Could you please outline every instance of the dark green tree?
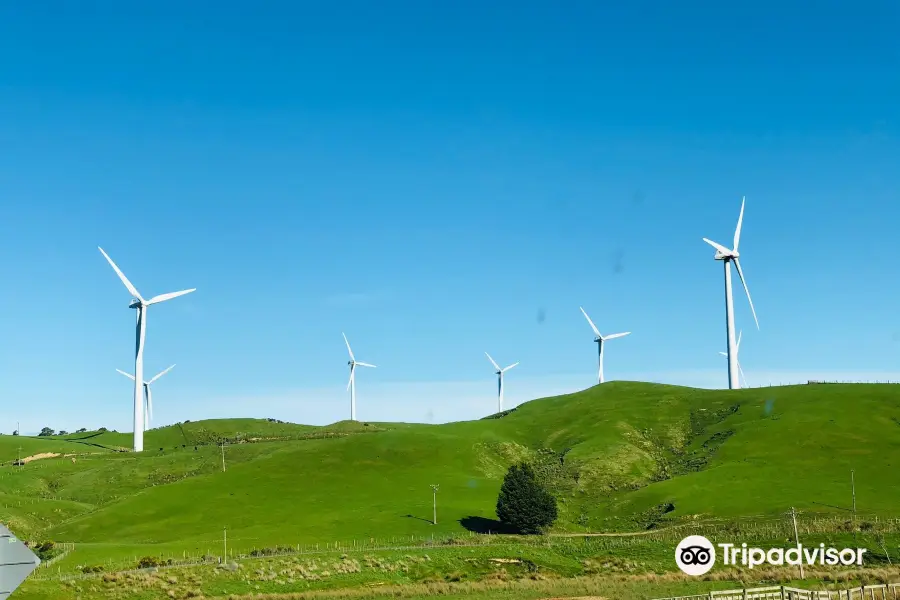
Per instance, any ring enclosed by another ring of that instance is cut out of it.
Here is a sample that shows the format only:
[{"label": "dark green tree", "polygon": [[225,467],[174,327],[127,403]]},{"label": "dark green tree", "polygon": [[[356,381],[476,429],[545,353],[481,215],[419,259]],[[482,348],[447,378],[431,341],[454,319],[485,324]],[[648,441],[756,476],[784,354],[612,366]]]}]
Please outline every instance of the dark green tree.
[{"label": "dark green tree", "polygon": [[39,436],[50,436],[54,435],[54,430],[48,427],[44,427],[39,434]]},{"label": "dark green tree", "polygon": [[558,516],[556,500],[538,481],[534,471],[528,463],[523,462],[509,468],[502,484],[497,503],[496,512],[500,521],[524,534],[539,534],[547,527],[553,524]]}]

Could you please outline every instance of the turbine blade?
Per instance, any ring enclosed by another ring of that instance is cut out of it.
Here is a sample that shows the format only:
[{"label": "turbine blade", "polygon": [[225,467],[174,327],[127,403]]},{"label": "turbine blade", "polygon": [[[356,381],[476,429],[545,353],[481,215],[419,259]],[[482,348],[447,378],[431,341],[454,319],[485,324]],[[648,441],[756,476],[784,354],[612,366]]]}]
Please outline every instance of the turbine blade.
[{"label": "turbine blade", "polygon": [[519,362],[515,362],[517,363],[512,364],[501,370],[501,374],[503,372],[505,372],[513,368],[519,364]]},{"label": "turbine blade", "polygon": [[731,251],[726,248],[720,244],[706,238],[701,238],[706,242],[720,252],[724,254],[731,254]]},{"label": "turbine blade", "polygon": [[746,281],[743,274],[739,259],[735,257],[734,261],[737,272],[740,278],[748,298],[752,313],[758,329],[759,329],[759,325],[758,321]]},{"label": "turbine blade", "polygon": [[352,352],[352,350],[347,339],[346,335],[342,332],[342,337],[343,335],[351,360],[355,360],[355,358]]},{"label": "turbine blade", "polygon": [[727,352],[719,352],[719,354],[727,358],[728,355]]},{"label": "turbine blade", "polygon": [[744,384],[744,387],[748,387],[747,384],[746,378],[739,362],[738,361],[737,365]]},{"label": "turbine blade", "polygon": [[142,302],[144,301],[137,290],[124,274],[99,245],[98,248],[117,274],[120,279],[131,294]]},{"label": "turbine blade", "polygon": [[582,307],[579,307],[581,311],[584,315],[597,337],[602,337],[599,331],[593,322],[585,311]]},{"label": "turbine blade", "polygon": [[134,376],[121,370],[117,369],[116,370],[116,371],[132,380],[132,382],[135,378]]},{"label": "turbine blade", "polygon": [[490,355],[486,352],[485,353],[486,355],[494,367],[499,371],[501,370],[499,366]]},{"label": "turbine blade", "polygon": [[742,201],[741,209],[734,236],[733,243],[733,251],[737,252],[739,243],[742,225],[742,220],[744,212],[745,196]]},{"label": "turbine blade", "polygon": [[147,418],[148,424],[152,417],[152,394],[151,390],[149,386],[146,387],[147,397],[147,414],[148,420]]},{"label": "turbine blade", "polygon": [[606,336],[602,336],[602,340],[605,341],[629,335],[632,332],[622,332],[624,333],[619,333],[611,334]]},{"label": "turbine blade", "polygon": [[736,344],[736,351],[738,350],[741,342],[742,334],[742,330],[740,330]]},{"label": "turbine blade", "polygon": [[354,369],[354,365],[351,365],[350,372],[350,374],[347,386],[347,390],[349,390],[353,381]]},{"label": "turbine blade", "polygon": [[175,365],[176,364],[174,364],[169,367],[152,378],[147,382],[148,385],[151,384],[158,379],[171,370]]},{"label": "turbine blade", "polygon": [[376,368],[376,366],[372,364],[361,362],[356,362],[357,367],[358,366],[362,366],[367,367]]},{"label": "turbine blade", "polygon": [[196,291],[196,288],[190,288],[192,289],[181,290],[181,291],[163,294],[156,296],[150,299],[147,303],[149,305],[162,302]]}]

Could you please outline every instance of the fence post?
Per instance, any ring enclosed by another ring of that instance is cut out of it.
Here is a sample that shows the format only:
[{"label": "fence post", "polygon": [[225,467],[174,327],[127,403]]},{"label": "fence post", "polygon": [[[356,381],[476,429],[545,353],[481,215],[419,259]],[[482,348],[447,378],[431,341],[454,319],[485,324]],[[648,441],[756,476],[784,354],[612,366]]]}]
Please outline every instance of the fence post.
[{"label": "fence post", "polygon": [[780,588],[780,596],[781,600],[785,600],[785,587],[783,584]]}]

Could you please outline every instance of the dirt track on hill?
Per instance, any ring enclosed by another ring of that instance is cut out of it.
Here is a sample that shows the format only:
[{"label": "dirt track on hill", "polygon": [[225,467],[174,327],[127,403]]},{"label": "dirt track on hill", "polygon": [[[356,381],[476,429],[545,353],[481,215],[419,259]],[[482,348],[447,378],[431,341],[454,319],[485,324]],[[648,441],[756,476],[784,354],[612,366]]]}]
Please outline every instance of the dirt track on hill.
[{"label": "dirt track on hill", "polygon": [[42,453],[33,455],[20,459],[22,463],[27,463],[36,460],[47,458],[51,458],[60,456],[60,453],[52,453],[48,452],[46,453]]},{"label": "dirt track on hill", "polygon": [[651,529],[634,532],[602,532],[580,533],[550,533],[549,536],[560,537],[624,537],[646,535],[654,533],[677,529],[687,526],[691,524],[683,524],[657,529]]}]

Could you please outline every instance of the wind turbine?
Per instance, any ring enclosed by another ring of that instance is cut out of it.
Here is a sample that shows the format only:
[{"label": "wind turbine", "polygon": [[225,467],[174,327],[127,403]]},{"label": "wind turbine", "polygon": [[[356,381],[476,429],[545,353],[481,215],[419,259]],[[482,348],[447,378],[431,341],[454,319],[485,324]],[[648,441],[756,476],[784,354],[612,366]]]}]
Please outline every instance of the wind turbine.
[{"label": "wind turbine", "polygon": [[[149,429],[149,423],[152,418],[152,394],[150,386],[151,384],[173,368],[176,365],[172,365],[149,380],[143,383],[145,405],[146,411],[144,414],[144,430]],[[136,380],[134,376],[117,368],[116,371],[132,380]]]},{"label": "wind turbine", "polygon": [[517,362],[504,368],[500,368],[499,366],[489,354],[485,352],[486,355],[492,364],[497,370],[496,373],[498,376],[498,413],[503,411],[503,374],[519,364],[519,362]]},{"label": "wind turbine", "polygon": [[581,312],[582,312],[587,320],[596,336],[594,341],[598,344],[598,383],[604,383],[603,356],[603,346],[604,342],[629,335],[632,332],[625,332],[606,335],[607,336],[601,335],[598,329],[582,307],[580,307]]},{"label": "wind turbine", "polygon": [[[741,342],[742,332],[743,331],[739,331],[735,349],[736,360],[741,378],[743,381],[743,386],[748,387],[745,375],[740,365],[739,358],[736,357],[739,353],[739,347]],[[726,357],[728,356],[727,352],[720,352],[720,354]]]},{"label": "wind turbine", "polygon": [[140,453],[143,449],[143,423],[144,425],[142,396],[143,368],[143,354],[146,332],[146,324],[147,308],[151,305],[159,303],[193,292],[196,288],[158,295],[153,297],[149,300],[145,300],[103,249],[97,247],[112,267],[133,298],[128,308],[136,309],[137,320],[136,331],[136,339],[134,403],[134,416],[133,425],[134,429],[133,446],[133,451]]},{"label": "wind turbine", "polygon": [[355,376],[355,370],[356,366],[361,366],[365,367],[376,368],[376,366],[374,365],[362,362],[356,361],[348,341],[346,335],[342,333],[349,353],[350,359],[348,362],[350,369],[350,375],[347,388],[350,392],[351,400],[351,420],[356,420],[356,399]]},{"label": "wind turbine", "polygon": [[739,371],[735,339],[733,305],[733,300],[730,263],[733,262],[746,292],[752,313],[758,330],[759,324],[748,288],[740,265],[738,249],[740,238],[745,201],[745,196],[742,200],[741,209],[733,240],[733,249],[730,250],[719,244],[706,238],[702,240],[716,249],[715,260],[722,260],[724,264],[725,280],[725,298],[728,370],[729,389],[740,389],[740,382],[738,376]]}]

